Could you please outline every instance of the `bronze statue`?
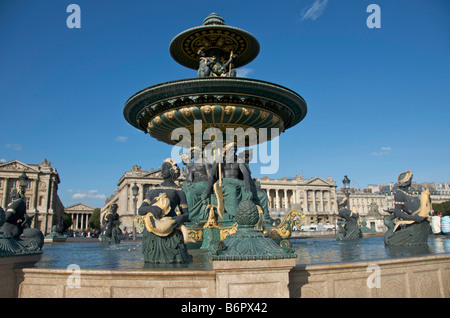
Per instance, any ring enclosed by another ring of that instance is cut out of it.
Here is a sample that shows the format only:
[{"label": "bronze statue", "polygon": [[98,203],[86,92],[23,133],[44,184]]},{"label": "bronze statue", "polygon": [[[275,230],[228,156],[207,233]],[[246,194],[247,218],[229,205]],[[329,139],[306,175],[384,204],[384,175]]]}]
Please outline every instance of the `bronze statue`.
[{"label": "bronze statue", "polygon": [[35,252],[40,252],[44,243],[44,234],[38,229],[30,227],[33,217],[29,217],[26,213],[26,204],[23,196],[16,188],[11,192],[12,202],[6,207],[6,211],[0,208],[0,255],[19,254],[25,254]]},{"label": "bronze statue", "polygon": [[217,181],[222,182],[221,187],[223,195],[223,203],[225,212],[224,217],[224,221],[234,221],[235,212],[239,203],[245,200],[253,200],[253,195],[251,187],[251,178],[248,167],[244,163],[237,162],[237,155],[236,157],[237,148],[236,144],[233,142],[226,145],[224,151],[223,164],[215,161],[212,166],[207,190],[203,196],[203,199],[208,198],[212,191],[213,186]]},{"label": "bronze statue", "polygon": [[204,223],[208,217],[207,205],[210,203],[205,200],[202,200],[202,195],[204,195],[208,187],[208,182],[210,175],[211,166],[202,156],[202,149],[198,147],[192,147],[190,150],[190,154],[183,154],[182,160],[186,167],[185,174],[185,180],[182,185],[182,188],[185,194],[189,212],[190,221],[194,223]]},{"label": "bronze statue", "polygon": [[[143,241],[142,245],[145,262],[150,263],[186,263],[192,261],[192,257],[188,252],[182,232],[182,225],[189,220],[189,212],[185,194],[181,188],[174,181],[180,176],[180,171],[177,165],[171,158],[164,160],[161,170],[163,181],[161,184],[148,192],[144,201],[138,211],[139,215],[144,217],[148,215],[148,221],[143,221],[157,227],[155,220],[160,220],[169,217],[171,220],[169,227],[165,229],[164,236],[155,234],[153,228],[145,226],[143,233]],[[164,219],[165,227],[168,219]],[[175,211],[179,208],[179,214]]]},{"label": "bronze statue", "polygon": [[199,68],[197,73],[197,77],[209,77],[211,74],[211,69],[215,63],[215,58],[213,57],[207,57],[205,53],[204,48],[200,48],[198,52],[199,57]]},{"label": "bronze statue", "polygon": [[411,193],[410,189],[412,182],[413,173],[409,170],[399,174],[398,179],[398,183],[394,192],[394,208],[386,211],[392,214],[385,218],[384,222],[388,229],[384,236],[385,246],[402,245],[406,245],[427,244],[430,229],[428,220],[431,207],[430,194],[429,190],[422,191],[421,195],[415,195]]},{"label": "bronze statue", "polygon": [[122,233],[119,227],[120,223],[119,218],[119,214],[117,213],[118,205],[115,203],[113,203],[108,211],[104,215],[102,220],[102,224],[104,227],[102,232],[100,236],[101,243],[110,244],[120,244],[120,239],[119,235]]},{"label": "bronze statue", "polygon": [[340,219],[338,221],[338,231],[336,234],[336,240],[341,241],[358,240],[363,236],[360,229],[358,223],[359,214],[354,207],[350,211],[348,204],[348,198],[346,195],[338,204],[338,214]]}]

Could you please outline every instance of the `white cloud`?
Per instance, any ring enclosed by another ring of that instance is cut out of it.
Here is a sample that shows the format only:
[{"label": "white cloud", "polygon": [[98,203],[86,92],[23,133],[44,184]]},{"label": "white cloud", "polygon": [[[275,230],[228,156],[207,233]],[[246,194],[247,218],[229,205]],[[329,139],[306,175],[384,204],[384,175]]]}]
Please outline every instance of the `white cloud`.
[{"label": "white cloud", "polygon": [[114,139],[114,140],[118,142],[122,142],[123,143],[127,141],[128,137],[124,136],[119,136]]},{"label": "white cloud", "polygon": [[99,195],[98,190],[74,190],[70,189],[66,191],[69,193],[73,193],[71,197],[72,200],[93,199],[106,199],[106,195],[104,194],[100,194]]},{"label": "white cloud", "polygon": [[17,144],[6,144],[5,146],[8,148],[10,148],[17,151],[23,150],[22,149],[21,145]]},{"label": "white cloud", "polygon": [[249,74],[253,73],[254,70],[250,68],[240,68],[236,70],[237,72],[236,71],[236,76],[239,77],[247,78],[249,75]]},{"label": "white cloud", "polygon": [[320,17],[323,13],[325,9],[328,2],[328,0],[315,0],[313,4],[309,7],[305,7],[302,11],[301,16],[302,14],[302,20],[309,19],[313,20],[313,21]]},{"label": "white cloud", "polygon": [[380,148],[380,151],[371,152],[370,155],[375,156],[380,156],[389,155],[391,150],[393,149],[389,146],[384,146]]},{"label": "white cloud", "polygon": [[1,158],[0,161],[0,163],[4,163],[8,161],[7,160],[3,158]]}]

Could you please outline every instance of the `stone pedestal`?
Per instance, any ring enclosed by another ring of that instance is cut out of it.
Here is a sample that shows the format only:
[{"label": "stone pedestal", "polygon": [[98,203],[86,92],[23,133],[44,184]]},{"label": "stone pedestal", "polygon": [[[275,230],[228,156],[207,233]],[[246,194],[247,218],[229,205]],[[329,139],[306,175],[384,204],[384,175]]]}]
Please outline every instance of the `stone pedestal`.
[{"label": "stone pedestal", "polygon": [[263,260],[241,261],[212,261],[213,269],[216,274],[216,298],[289,298],[289,272],[295,265],[296,259],[281,259],[279,260]]},{"label": "stone pedestal", "polygon": [[0,257],[0,298],[13,298],[17,297],[18,289],[18,285],[22,280],[22,275],[16,272],[15,270],[29,267],[33,267],[35,263],[39,261],[41,257],[41,253],[34,254],[22,255],[14,256],[10,256]]}]

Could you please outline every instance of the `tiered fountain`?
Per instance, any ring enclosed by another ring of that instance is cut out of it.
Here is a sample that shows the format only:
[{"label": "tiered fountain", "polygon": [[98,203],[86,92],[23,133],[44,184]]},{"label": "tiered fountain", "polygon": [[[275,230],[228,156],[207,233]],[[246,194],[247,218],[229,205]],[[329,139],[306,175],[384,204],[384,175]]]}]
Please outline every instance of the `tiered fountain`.
[{"label": "tiered fountain", "polygon": [[[188,149],[202,149],[201,157],[205,159],[207,154],[223,155],[229,141],[236,142],[237,135],[237,147],[232,147],[231,152],[236,151],[238,147],[254,145],[268,141],[302,121],[307,113],[306,103],[302,97],[290,89],[268,82],[252,79],[236,77],[236,69],[249,63],[258,55],[260,46],[256,38],[246,31],[226,25],[223,19],[213,12],[204,20],[203,25],[189,29],[177,35],[170,44],[170,53],[175,60],[182,65],[197,71],[197,77],[173,81],[152,86],[142,90],[129,98],[124,107],[124,116],[130,124],[162,142],[173,145],[180,145]],[[239,176],[227,177],[227,165],[204,165],[197,163],[193,180],[186,180],[183,189],[186,194],[191,222],[187,223],[190,236],[197,241],[203,241],[203,247],[209,247],[211,239],[222,240],[228,235],[236,231],[237,225],[234,218],[237,205],[246,198],[254,201],[258,206],[264,221],[260,222],[260,229],[276,239],[289,237],[294,223],[299,228],[303,214],[300,210],[292,210],[278,226],[274,227],[269,217],[266,193],[253,185],[247,196],[245,182],[251,177],[240,169]],[[217,183],[214,187],[214,192],[208,190],[208,177]],[[186,133],[188,137],[178,140],[181,131]],[[213,132],[215,138],[204,137]],[[244,157],[241,163],[248,167]],[[192,166],[189,157],[187,167]],[[209,177],[211,166],[214,170]],[[136,227],[143,228],[142,223]],[[232,152],[231,157],[236,158]]]}]

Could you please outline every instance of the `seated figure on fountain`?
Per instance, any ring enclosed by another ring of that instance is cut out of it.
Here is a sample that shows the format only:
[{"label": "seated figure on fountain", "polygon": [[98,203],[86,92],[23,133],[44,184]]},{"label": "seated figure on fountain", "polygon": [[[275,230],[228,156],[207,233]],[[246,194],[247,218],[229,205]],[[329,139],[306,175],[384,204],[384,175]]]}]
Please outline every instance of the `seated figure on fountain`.
[{"label": "seated figure on fountain", "polygon": [[116,203],[112,203],[110,208],[103,217],[102,222],[103,228],[102,232],[100,236],[102,243],[109,244],[120,244],[120,237],[121,231],[119,227],[120,223],[119,219],[119,215],[117,212],[118,206]]},{"label": "seated figure on fountain", "polygon": [[[264,222],[267,226],[269,224],[271,225],[276,221],[270,217],[269,210],[269,199],[267,193],[261,189],[260,183],[251,177],[251,171],[249,165],[252,159],[253,155],[253,149],[249,149],[242,152],[238,155],[239,159],[238,158],[239,162],[244,162],[245,169],[247,169],[250,180],[251,191],[253,195],[252,200],[256,205],[260,206],[263,211]],[[244,179],[243,176],[239,178]]]},{"label": "seated figure on fountain", "polygon": [[[142,248],[145,262],[150,263],[186,263],[192,261],[192,257],[188,252],[182,230],[184,222],[189,221],[189,214],[186,197],[181,187],[173,182],[180,176],[180,171],[173,159],[169,158],[164,161],[161,170],[163,181],[161,184],[148,192],[144,201],[138,211],[139,215],[149,217],[144,228]],[[165,228],[165,233],[160,233],[154,231],[157,221],[167,220],[167,218],[171,218],[171,225]],[[161,202],[168,200],[167,209]],[[181,213],[177,215],[177,207]]]},{"label": "seated figure on fountain", "polygon": [[24,194],[15,188],[11,193],[12,202],[6,207],[6,211],[0,208],[0,255],[4,253],[22,254],[35,251],[37,252],[41,251],[44,241],[44,235],[39,229],[30,227],[33,217],[26,215],[26,204],[24,200]]},{"label": "seated figure on fountain", "polygon": [[245,162],[238,162],[236,154],[237,150],[236,143],[232,142],[225,146],[224,152],[223,163],[219,164],[216,160],[212,165],[208,188],[203,196],[203,200],[209,197],[215,182],[219,181],[219,173],[223,176],[222,183],[223,203],[225,212],[223,219],[225,221],[234,221],[237,207],[241,201],[254,199],[251,186],[251,181],[252,183],[250,172]]},{"label": "seated figure on fountain", "polygon": [[208,202],[202,199],[202,195],[207,191],[210,174],[211,166],[202,156],[202,149],[199,147],[192,147],[190,150],[190,154],[182,154],[182,160],[186,167],[185,174],[185,180],[182,185],[182,188],[185,194],[189,212],[189,218],[191,222],[200,224],[205,222],[208,218],[208,212],[207,210]]},{"label": "seated figure on fountain", "polygon": [[384,238],[386,245],[407,245],[426,244],[428,239],[429,229],[429,223],[426,219],[429,215],[431,209],[430,194],[428,189],[424,191],[419,195],[415,195],[411,193],[410,189],[412,182],[413,173],[409,170],[399,174],[398,179],[398,183],[394,192],[394,209],[385,210],[393,215],[385,218],[384,223],[388,228]]},{"label": "seated figure on fountain", "polygon": [[336,235],[336,240],[341,241],[355,240],[359,240],[362,236],[362,234],[358,224],[359,213],[353,208],[351,211],[348,206],[348,198],[346,195],[338,204],[338,215],[340,218],[338,221],[338,231]]},{"label": "seated figure on fountain", "polygon": [[197,55],[198,53],[199,58],[199,68],[197,72],[197,77],[199,78],[215,76],[224,77],[236,77],[236,70],[233,62],[236,57],[231,50],[228,60],[227,60],[222,57],[218,60],[215,55],[221,56],[224,53],[221,51],[213,51],[213,56],[207,56],[203,47],[198,50]]}]

